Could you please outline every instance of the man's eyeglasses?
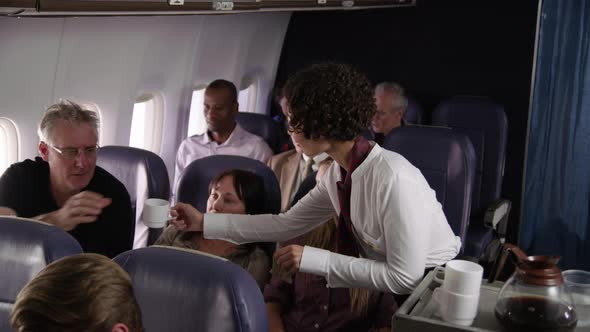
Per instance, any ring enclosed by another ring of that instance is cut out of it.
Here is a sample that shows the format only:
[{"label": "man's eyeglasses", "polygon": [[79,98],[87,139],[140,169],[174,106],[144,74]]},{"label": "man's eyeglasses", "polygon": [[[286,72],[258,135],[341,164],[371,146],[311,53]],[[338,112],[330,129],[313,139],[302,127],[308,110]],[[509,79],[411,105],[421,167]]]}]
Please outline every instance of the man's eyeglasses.
[{"label": "man's eyeglasses", "polygon": [[82,148],[59,148],[54,146],[50,144],[46,144],[62,156],[63,158],[73,160],[79,156],[83,153],[88,157],[94,157],[99,147],[98,145]]}]

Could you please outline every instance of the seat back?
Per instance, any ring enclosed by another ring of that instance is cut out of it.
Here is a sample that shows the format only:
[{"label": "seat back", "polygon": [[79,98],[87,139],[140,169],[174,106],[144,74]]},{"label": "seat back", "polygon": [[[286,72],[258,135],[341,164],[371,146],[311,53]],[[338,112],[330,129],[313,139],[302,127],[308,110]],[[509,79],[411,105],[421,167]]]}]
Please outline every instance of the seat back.
[{"label": "seat back", "polygon": [[482,214],[484,209],[500,198],[503,177],[508,127],[507,120],[503,106],[492,101],[487,97],[467,96],[457,96],[438,104],[432,115],[432,124],[449,127],[468,136],[472,143],[476,154],[476,171],[472,204],[472,214]]},{"label": "seat back", "polygon": [[408,124],[416,125],[420,125],[424,123],[424,111],[421,105],[415,98],[408,96],[408,103],[404,117],[404,121]]},{"label": "seat back", "polygon": [[141,215],[144,203],[147,198],[157,198],[169,200],[170,196],[170,182],[166,166],[161,158],[156,154],[150,151],[126,146],[107,146],[99,148],[98,152],[97,165],[105,169],[123,183],[130,195],[132,208],[135,216],[135,231],[134,248],[143,247],[154,242],[161,232],[161,229],[148,229],[141,220]]},{"label": "seat back", "polygon": [[195,251],[156,246],[124,252],[113,259],[130,274],[136,297],[142,312],[143,322],[146,332],[157,331],[241,331],[247,332],[269,331],[269,325],[263,298],[256,281],[244,270],[237,265],[224,259]]},{"label": "seat back", "polygon": [[398,129],[385,139],[383,147],[400,154],[421,171],[430,186],[436,193],[437,199],[441,204],[446,217],[455,234],[465,243],[471,204],[471,195],[475,165],[473,147],[467,137],[448,128],[419,126],[406,126]]},{"label": "seat back", "polygon": [[280,130],[277,123],[270,117],[266,115],[246,112],[239,112],[236,118],[236,122],[247,131],[263,138],[272,150],[276,153],[280,150]]},{"label": "seat back", "polygon": [[20,290],[48,264],[63,257],[83,252],[81,246],[71,235],[59,228],[31,220],[15,217],[0,216],[0,331],[10,331],[9,316],[17,295]]},{"label": "seat back", "polygon": [[[456,96],[439,104],[432,115],[432,124],[448,126],[467,135],[473,144],[476,156],[476,167],[475,180],[472,197],[471,225],[468,232],[468,237],[465,249],[465,255],[481,260],[492,260],[494,255],[489,253],[494,251],[494,242],[499,243],[502,239],[495,239],[494,230],[485,224],[485,214],[487,209],[493,209],[500,198],[504,169],[508,127],[504,107],[486,97],[470,96]],[[508,219],[506,214],[500,227],[504,232],[506,228],[506,223]],[[504,236],[498,233],[498,238]]]},{"label": "seat back", "polygon": [[232,155],[213,155],[193,161],[184,171],[180,180],[178,190],[176,197],[179,202],[187,203],[192,205],[200,211],[206,211],[207,200],[209,195],[208,186],[211,180],[216,176],[222,172],[229,169],[239,169],[251,171],[263,178],[267,196],[266,209],[267,213],[280,213],[281,199],[279,184],[277,179],[273,171],[268,166],[257,160],[245,157]]}]

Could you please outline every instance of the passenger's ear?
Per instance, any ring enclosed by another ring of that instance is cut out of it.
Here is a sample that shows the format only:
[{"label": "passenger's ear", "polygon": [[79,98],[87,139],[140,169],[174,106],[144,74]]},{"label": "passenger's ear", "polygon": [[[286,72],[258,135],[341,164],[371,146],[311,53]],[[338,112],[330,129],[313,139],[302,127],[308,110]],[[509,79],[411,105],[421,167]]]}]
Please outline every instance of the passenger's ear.
[{"label": "passenger's ear", "polygon": [[121,323],[118,323],[114,325],[111,332],[129,332],[129,330],[127,326],[125,324]]},{"label": "passenger's ear", "polygon": [[233,106],[232,112],[235,114],[237,114],[239,111],[239,103],[236,101]]},{"label": "passenger's ear", "polygon": [[38,146],[38,150],[43,160],[46,161],[48,160],[48,149],[49,149],[48,145],[44,142],[40,141]]}]

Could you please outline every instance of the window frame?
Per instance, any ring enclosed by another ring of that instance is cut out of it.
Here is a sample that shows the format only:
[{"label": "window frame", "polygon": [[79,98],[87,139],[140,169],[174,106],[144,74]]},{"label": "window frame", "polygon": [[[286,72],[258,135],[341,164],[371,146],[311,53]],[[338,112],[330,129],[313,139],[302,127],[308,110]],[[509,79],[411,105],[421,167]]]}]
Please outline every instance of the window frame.
[{"label": "window frame", "polygon": [[[134,100],[129,133],[129,146],[147,150],[158,154],[160,151],[162,142],[165,106],[163,95],[159,92],[147,92],[141,94]],[[134,145],[131,144],[133,140],[133,126],[136,108],[136,105],[142,103],[147,103],[152,101],[153,105],[146,104],[145,122],[144,122],[142,146]],[[149,105],[151,108],[146,107]]]},{"label": "window frame", "polygon": [[240,85],[240,89],[238,91],[238,102],[240,98],[240,94],[245,90],[248,90],[248,105],[243,105],[246,106],[246,110],[243,110],[241,103],[240,106],[240,112],[253,113],[259,113],[257,111],[259,83],[259,79],[258,75],[246,75],[242,80]]},{"label": "window frame", "polygon": [[2,175],[7,168],[14,163],[19,161],[21,153],[20,154],[21,147],[20,132],[17,125],[15,121],[7,117],[0,117],[0,128],[1,134],[4,138],[5,144],[1,144],[6,147],[7,147],[6,151],[0,150],[0,153],[5,153],[6,161],[6,167],[0,164],[0,175]]},{"label": "window frame", "polygon": [[[201,135],[205,133],[207,129],[206,121],[204,113],[204,95],[207,84],[197,84],[192,90],[191,94],[191,98],[188,110],[187,132],[186,137],[197,135]],[[201,101],[200,105],[193,104],[195,93],[202,93]],[[195,108],[193,111],[193,107]],[[193,119],[193,115],[195,116]]]}]

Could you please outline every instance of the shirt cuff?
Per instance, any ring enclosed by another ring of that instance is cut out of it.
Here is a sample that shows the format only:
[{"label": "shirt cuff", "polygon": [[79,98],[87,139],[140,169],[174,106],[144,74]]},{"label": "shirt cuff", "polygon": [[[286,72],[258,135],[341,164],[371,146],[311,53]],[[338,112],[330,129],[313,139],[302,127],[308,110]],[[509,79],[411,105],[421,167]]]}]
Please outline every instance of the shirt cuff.
[{"label": "shirt cuff", "polygon": [[328,271],[329,261],[330,252],[326,250],[308,246],[305,246],[304,249],[300,265],[300,272],[309,273],[325,277],[328,275]]},{"label": "shirt cuff", "polygon": [[220,214],[203,214],[203,237],[210,239],[220,239],[227,238],[228,224],[227,218]]}]

